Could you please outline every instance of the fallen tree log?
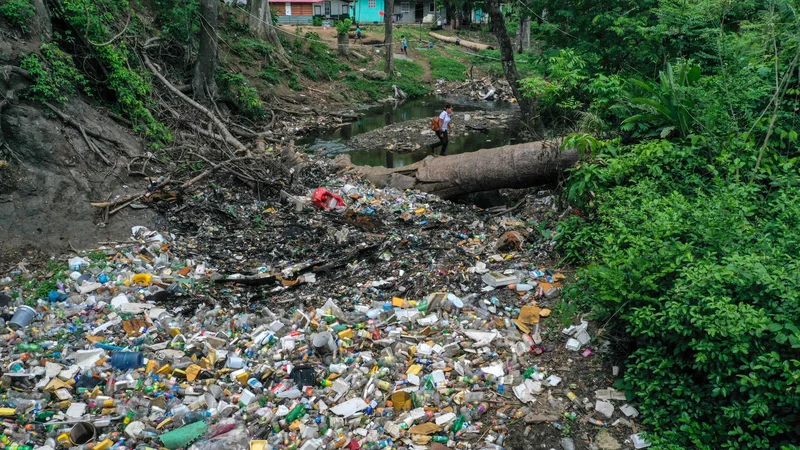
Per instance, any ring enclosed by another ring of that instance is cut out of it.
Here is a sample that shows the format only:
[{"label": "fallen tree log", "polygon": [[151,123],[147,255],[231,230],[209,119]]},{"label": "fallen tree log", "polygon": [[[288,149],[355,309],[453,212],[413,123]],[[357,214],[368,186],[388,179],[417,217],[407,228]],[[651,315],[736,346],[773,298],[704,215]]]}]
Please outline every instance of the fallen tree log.
[{"label": "fallen tree log", "polygon": [[467,48],[477,51],[492,49],[494,48],[491,45],[462,40],[458,38],[454,37],[446,36],[436,33],[430,32],[429,34],[433,37],[439,40],[450,43],[456,43]]},{"label": "fallen tree log", "polygon": [[442,198],[450,199],[471,193],[507,188],[522,188],[546,184],[557,180],[564,170],[573,166],[578,161],[578,152],[573,149],[560,150],[560,141],[539,141],[529,143],[513,145],[442,157],[428,157],[421,161],[407,166],[396,168],[365,166],[356,166],[351,163],[349,155],[343,153],[333,161],[338,168],[358,172],[378,187],[392,187],[400,189],[415,189],[437,195]]}]

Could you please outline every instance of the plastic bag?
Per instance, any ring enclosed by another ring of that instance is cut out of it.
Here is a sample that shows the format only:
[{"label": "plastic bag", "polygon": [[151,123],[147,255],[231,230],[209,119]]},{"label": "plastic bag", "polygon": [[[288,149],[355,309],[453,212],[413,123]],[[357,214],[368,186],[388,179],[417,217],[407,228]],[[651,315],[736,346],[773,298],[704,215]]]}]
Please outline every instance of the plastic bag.
[{"label": "plastic bag", "polygon": [[344,206],[344,200],[339,196],[335,194],[324,188],[317,188],[314,192],[312,196],[312,202],[317,206],[321,208],[328,209],[333,209],[337,207]]}]

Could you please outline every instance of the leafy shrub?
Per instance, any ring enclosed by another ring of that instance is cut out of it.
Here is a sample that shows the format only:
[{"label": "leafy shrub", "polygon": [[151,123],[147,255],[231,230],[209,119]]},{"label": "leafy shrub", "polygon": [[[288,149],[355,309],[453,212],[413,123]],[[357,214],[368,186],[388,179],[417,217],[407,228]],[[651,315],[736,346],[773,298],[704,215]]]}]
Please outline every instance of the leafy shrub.
[{"label": "leafy shrub", "polygon": [[278,24],[279,22],[279,16],[276,8],[274,8],[270,7],[270,10],[271,20],[273,24]]},{"label": "leafy shrub", "polygon": [[192,34],[199,31],[199,0],[154,0],[155,10],[155,22],[165,37],[170,38],[183,43],[189,41]]},{"label": "leafy shrub", "polygon": [[293,73],[292,72],[288,81],[288,87],[293,90],[296,91],[302,91],[303,87],[300,83],[298,77]]},{"label": "leafy shrub", "polygon": [[632,94],[630,100],[633,106],[644,111],[625,120],[622,125],[640,122],[647,123],[651,128],[650,134],[664,138],[674,131],[682,137],[687,136],[695,127],[695,122],[692,116],[695,106],[691,88],[697,84],[701,76],[701,72],[699,66],[686,62],[681,62],[675,71],[671,64],[667,64],[665,70],[659,73],[659,84],[634,79],[630,81],[647,96],[637,96]]},{"label": "leafy shrub", "polygon": [[337,32],[338,35],[344,35],[348,34],[352,23],[350,19],[348,18],[347,18],[343,20],[335,22],[335,25]]},{"label": "leafy shrub", "polygon": [[535,75],[522,79],[521,84],[524,95],[536,98],[542,115],[550,118],[568,115],[582,107],[582,100],[584,96],[585,81],[588,77],[585,72],[586,61],[572,49],[561,49],[557,55],[548,58],[546,77]]},{"label": "leafy shrub", "polygon": [[65,53],[57,47],[55,43],[42,44],[38,53],[27,56],[22,60],[21,67],[29,72],[34,81],[25,95],[31,99],[44,102],[54,101],[60,103],[66,102],[68,98],[76,95],[78,88],[85,85],[86,81],[82,74],[76,69],[71,56]]},{"label": "leafy shrub", "polygon": [[255,88],[250,85],[246,77],[239,73],[234,73],[218,68],[215,79],[222,95],[231,99],[240,113],[251,118],[256,119],[262,118],[266,116],[266,110],[258,92]]},{"label": "leafy shrub", "polygon": [[274,50],[268,42],[250,37],[238,37],[230,41],[230,47],[234,54],[243,58],[247,58],[255,60],[262,58],[271,54]]},{"label": "leafy shrub", "polygon": [[[102,88],[108,88],[116,94],[116,106],[120,112],[134,123],[134,130],[142,133],[151,140],[151,145],[157,147],[172,140],[171,133],[165,125],[156,119],[149,108],[153,104],[150,96],[152,89],[149,72],[133,63],[132,52],[124,39],[119,39],[109,46],[91,46],[91,56],[103,65],[108,76],[108,80],[103,80]],[[111,36],[111,23],[123,23],[124,17],[132,13],[130,6],[126,1],[106,0],[62,0],[62,9],[55,13],[76,29],[85,30],[85,36],[93,42],[106,42]]]},{"label": "leafy shrub", "polygon": [[260,73],[260,77],[266,82],[271,85],[275,85],[280,84],[280,72],[278,68],[274,66],[268,66]]},{"label": "leafy shrub", "polygon": [[317,27],[322,26],[323,22],[323,21],[322,17],[318,16],[314,16],[312,19],[312,25]]},{"label": "leafy shrub", "polygon": [[[764,171],[772,175],[762,184],[739,181],[735,165],[716,163],[728,160],[727,151],[697,136],[680,144],[659,140],[626,147],[610,143],[595,144],[593,154],[571,174],[567,189],[583,199],[584,216],[573,216],[559,225],[558,239],[561,250],[574,262],[586,264],[566,292],[566,298],[583,305],[592,305],[597,319],[613,323],[608,329],[625,329],[635,341],[636,349],[629,357],[623,381],[617,386],[636,394],[653,442],[666,448],[747,448],[766,449],[789,448],[796,439],[800,408],[800,281],[796,257],[800,244],[796,228],[800,215],[800,177],[790,157],[775,153]],[[739,157],[752,162],[756,151],[752,144],[739,148]]]},{"label": "leafy shrub", "polygon": [[4,0],[0,6],[0,17],[2,17],[13,26],[19,27],[23,32],[27,33],[30,29],[27,25],[34,16],[36,12],[34,7],[29,0]]},{"label": "leafy shrub", "polygon": [[465,72],[467,71],[467,67],[461,62],[451,58],[445,57],[435,56],[430,58],[431,71],[433,79],[442,79],[454,81],[463,81],[466,79]]}]

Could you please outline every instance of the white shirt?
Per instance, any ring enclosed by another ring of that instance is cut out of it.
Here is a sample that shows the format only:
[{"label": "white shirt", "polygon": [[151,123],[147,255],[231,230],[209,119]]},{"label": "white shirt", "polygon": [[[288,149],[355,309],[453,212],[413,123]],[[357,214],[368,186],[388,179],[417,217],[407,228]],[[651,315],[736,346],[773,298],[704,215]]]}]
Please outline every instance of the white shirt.
[{"label": "white shirt", "polygon": [[442,112],[439,117],[442,121],[441,131],[447,131],[448,125],[451,120],[451,116],[445,111],[442,111]]}]

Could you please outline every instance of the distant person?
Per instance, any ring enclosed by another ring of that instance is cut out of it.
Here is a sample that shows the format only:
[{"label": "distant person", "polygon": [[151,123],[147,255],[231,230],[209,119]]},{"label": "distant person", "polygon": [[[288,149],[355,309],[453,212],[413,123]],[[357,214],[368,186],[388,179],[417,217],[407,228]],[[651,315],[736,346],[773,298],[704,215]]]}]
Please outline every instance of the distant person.
[{"label": "distant person", "polygon": [[401,51],[404,55],[408,56],[408,41],[404,34],[400,37],[402,38],[401,43]]},{"label": "distant person", "polygon": [[357,26],[355,33],[355,40],[357,41],[361,40],[363,45],[362,33],[361,30],[359,26]]},{"label": "distant person", "polygon": [[435,144],[430,145],[431,153],[435,155],[435,149],[440,146],[442,147],[440,155],[445,156],[449,141],[448,130],[451,126],[451,116],[453,112],[453,107],[449,104],[445,106],[443,111],[439,114],[438,118],[434,118],[432,125],[432,127],[438,137],[440,142]]}]

